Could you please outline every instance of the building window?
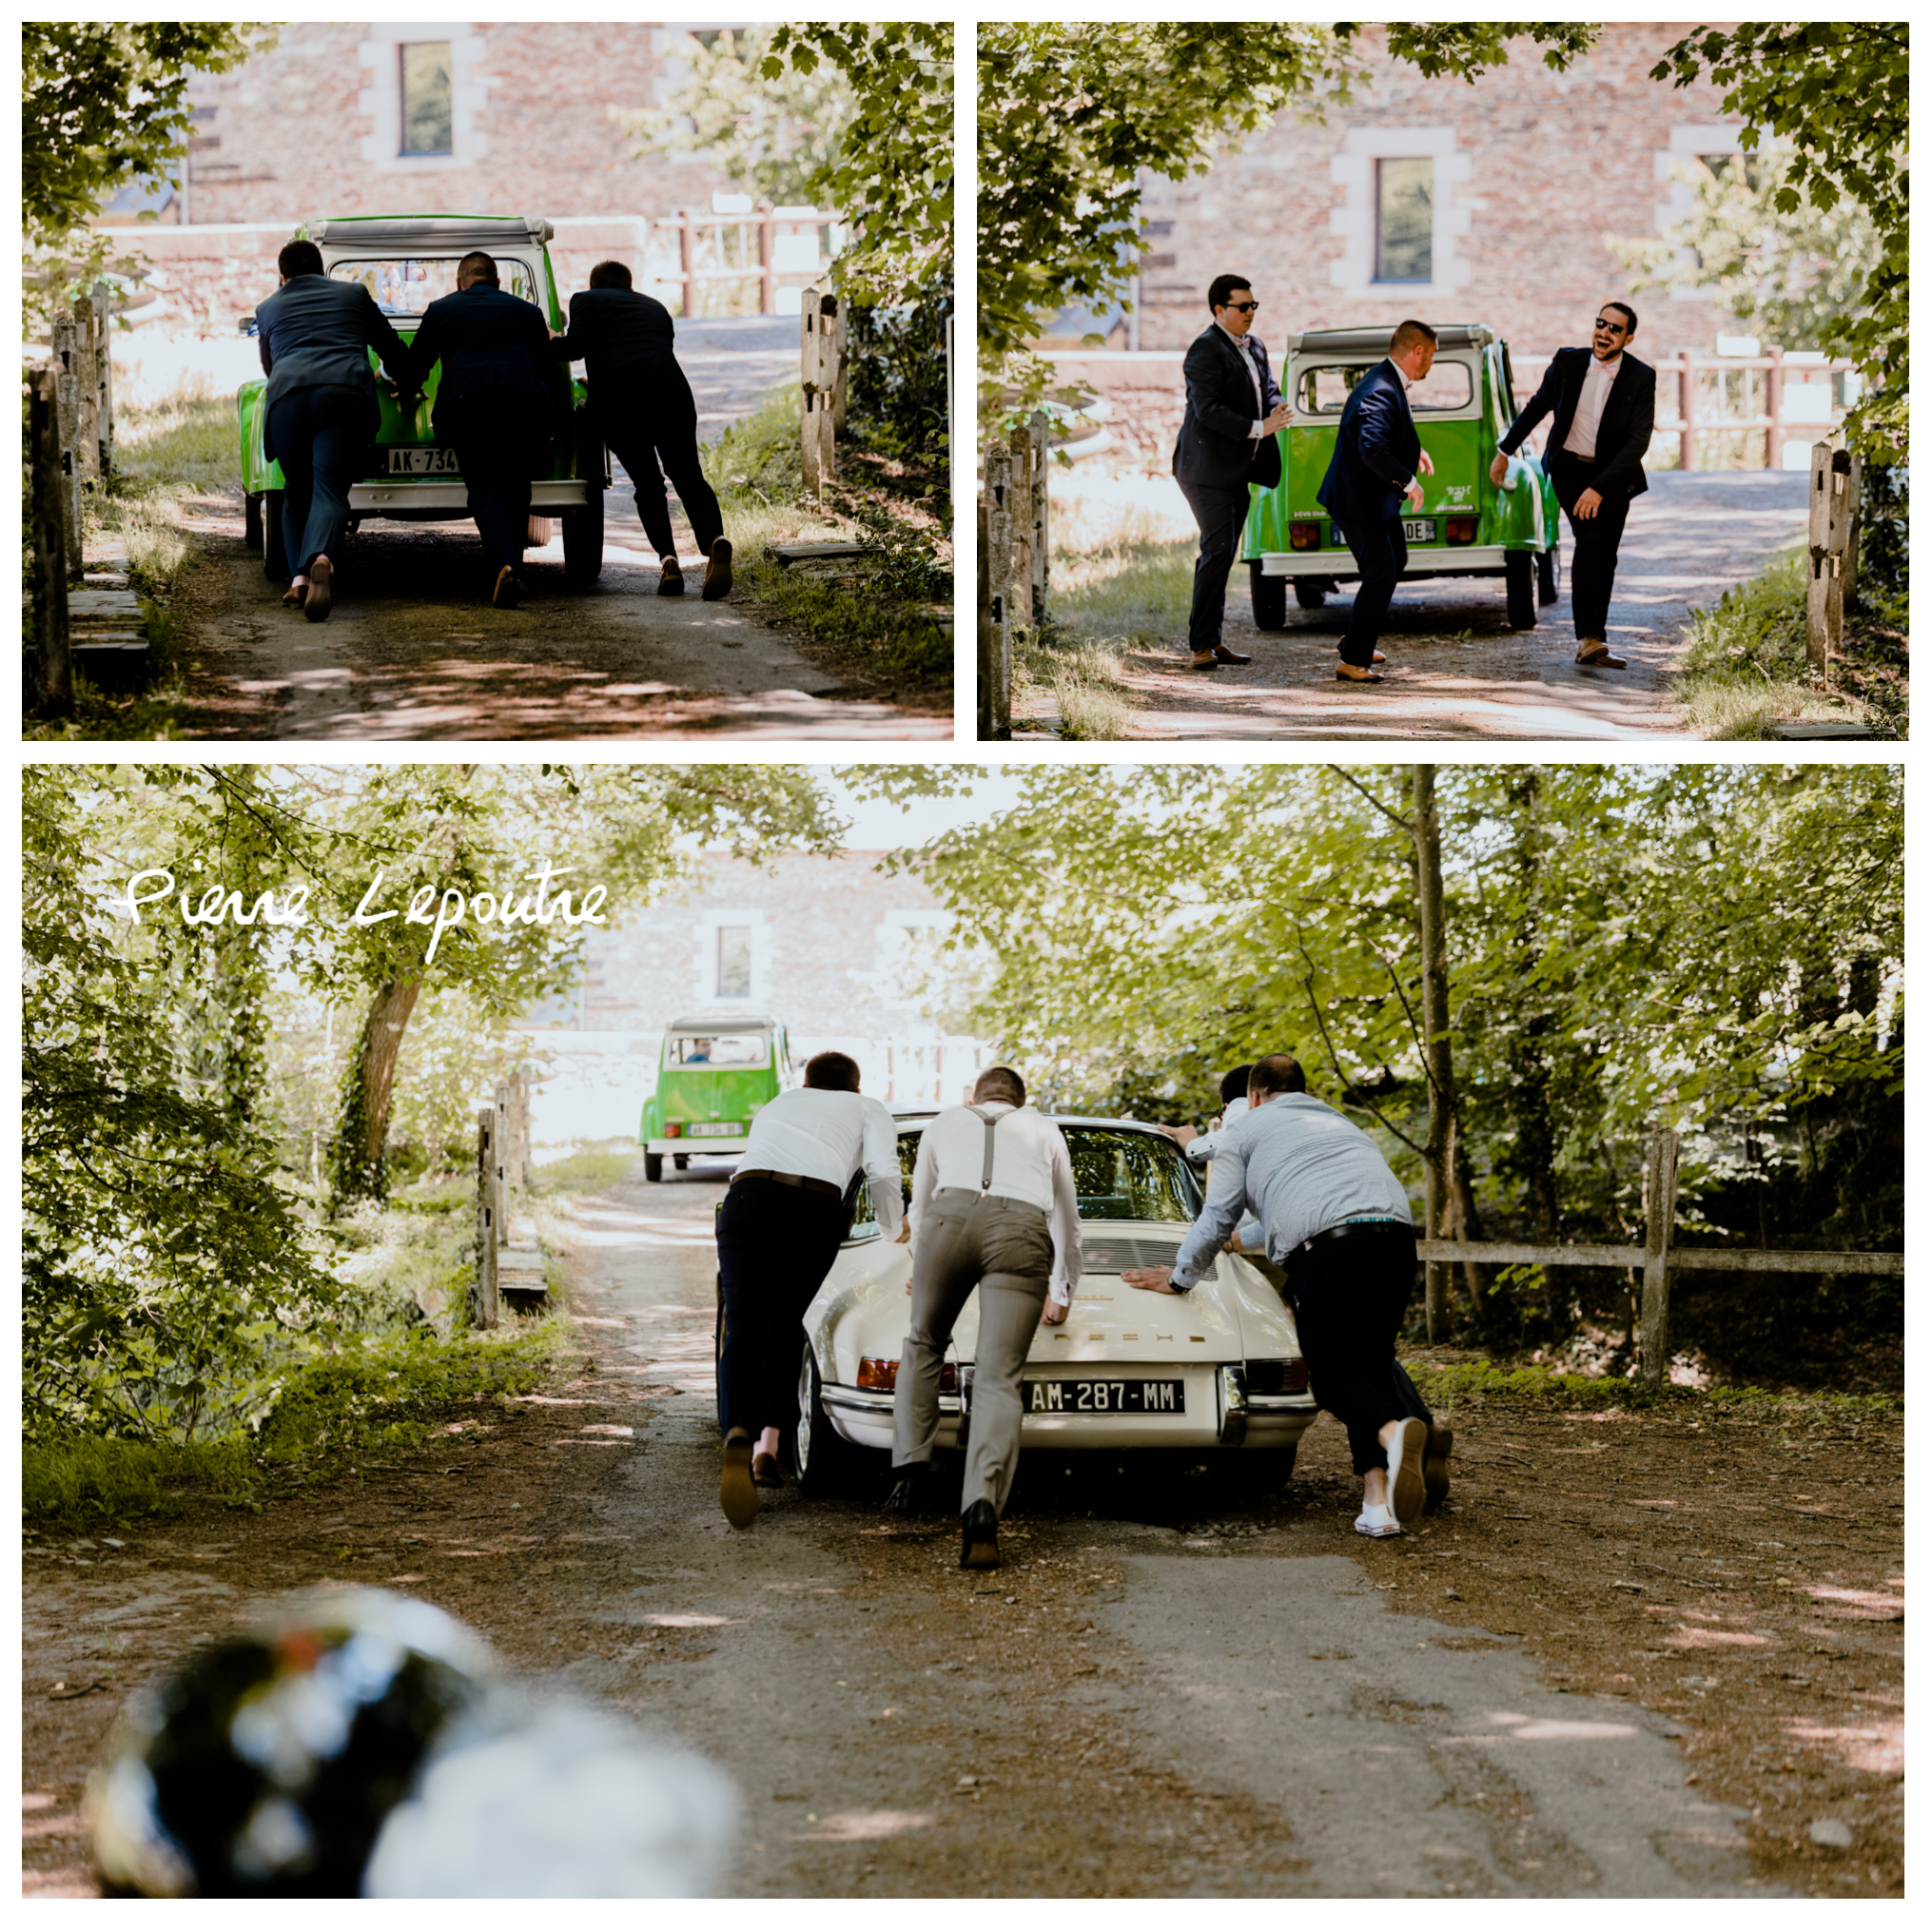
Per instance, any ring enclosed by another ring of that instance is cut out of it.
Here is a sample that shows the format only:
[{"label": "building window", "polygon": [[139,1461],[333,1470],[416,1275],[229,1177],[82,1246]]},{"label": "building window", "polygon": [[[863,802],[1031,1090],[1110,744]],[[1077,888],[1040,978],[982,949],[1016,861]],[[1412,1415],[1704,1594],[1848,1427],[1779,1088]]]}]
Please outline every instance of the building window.
[{"label": "building window", "polygon": [[716,996],[723,998],[750,998],[751,991],[751,933],[749,925],[721,926],[716,927]]},{"label": "building window", "polygon": [[1429,283],[1433,281],[1434,204],[1434,159],[1425,155],[1380,159],[1376,163],[1376,282]]},{"label": "building window", "polygon": [[401,153],[405,155],[447,155],[453,152],[453,106],[450,42],[403,43],[400,46]]}]

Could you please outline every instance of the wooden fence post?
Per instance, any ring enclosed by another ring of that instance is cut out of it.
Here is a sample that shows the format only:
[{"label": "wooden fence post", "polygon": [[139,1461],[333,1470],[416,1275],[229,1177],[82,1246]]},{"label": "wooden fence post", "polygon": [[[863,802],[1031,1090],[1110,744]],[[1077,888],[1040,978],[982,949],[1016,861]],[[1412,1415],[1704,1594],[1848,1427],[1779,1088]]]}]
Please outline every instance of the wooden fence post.
[{"label": "wooden fence post", "polygon": [[808,496],[821,496],[825,484],[833,478],[837,393],[841,378],[841,349],[844,303],[836,294],[813,284],[804,291],[801,300],[801,462],[803,486]]},{"label": "wooden fence post", "polygon": [[113,432],[111,350],[113,318],[110,284],[103,281],[92,285],[99,339],[97,369],[99,383],[98,421],[99,425],[99,473],[104,478],[113,474]]},{"label": "wooden fence post", "polygon": [[846,432],[849,391],[849,304],[841,298],[833,298],[837,301],[836,326],[832,337],[834,361],[832,386],[832,435],[841,438]]},{"label": "wooden fence post", "polygon": [[986,548],[989,580],[989,648],[987,671],[990,687],[991,736],[999,740],[1010,735],[1013,610],[1011,602],[1014,553],[1014,522],[1015,465],[1010,445],[996,439],[987,446],[985,461],[985,498],[987,524]]},{"label": "wooden fence post", "polygon": [[496,1210],[495,1117],[493,1108],[484,1108],[478,1114],[477,1219],[476,1225],[477,1260],[476,1315],[478,1327],[489,1329],[498,1326],[498,1227]]},{"label": "wooden fence post", "polygon": [[1660,1392],[1668,1376],[1668,1326],[1670,1245],[1676,1201],[1678,1137],[1674,1129],[1653,1125],[1645,1187],[1646,1235],[1639,1362],[1640,1381],[1652,1393]]},{"label": "wooden fence post", "polygon": [[993,644],[988,551],[988,516],[985,501],[977,505],[977,561],[978,595],[977,644],[978,653],[977,737],[982,743],[992,740]]},{"label": "wooden fence post", "polygon": [[678,234],[682,317],[692,319],[697,316],[697,286],[694,263],[694,240],[692,209],[680,207],[675,212]]},{"label": "wooden fence post", "polygon": [[89,292],[76,298],[73,361],[76,379],[76,425],[74,471],[78,489],[84,494],[91,490],[99,476],[99,393],[97,324],[94,298]]},{"label": "wooden fence post", "polygon": [[1824,683],[1834,681],[1834,665],[1842,655],[1844,607],[1850,589],[1854,537],[1862,482],[1861,461],[1844,443],[1842,432],[1833,432],[1831,439],[1812,445],[1808,540],[1809,573],[1806,602],[1807,658],[1810,670]]},{"label": "wooden fence post", "polygon": [[1049,576],[1048,531],[1048,469],[1049,455],[1048,421],[1044,412],[1035,412],[1028,420],[1030,499],[1026,507],[1029,516],[1030,582],[1033,625],[1037,628],[1046,622]]},{"label": "wooden fence post", "polygon": [[1695,470],[1695,443],[1694,412],[1696,398],[1695,358],[1690,351],[1685,350],[1679,371],[1680,398],[1680,472],[1689,472]]},{"label": "wooden fence post", "polygon": [[495,1132],[494,1146],[498,1217],[498,1227],[506,1241],[510,1225],[511,1157],[514,1142],[511,1118],[510,1092],[507,1082],[499,1081],[495,1089]]},{"label": "wooden fence post", "polygon": [[59,474],[64,509],[64,531],[68,571],[77,574],[82,567],[81,479],[75,460],[78,409],[78,380],[75,368],[76,326],[72,312],[63,309],[54,313],[51,332],[57,401],[57,418],[60,451]]},{"label": "wooden fence post", "polygon": [[56,369],[51,365],[37,365],[29,372],[34,617],[41,715],[69,717],[74,710],[68,601],[67,516],[62,494]]},{"label": "wooden fence post", "polygon": [[1029,628],[1037,621],[1032,599],[1033,568],[1032,468],[1033,450],[1029,424],[1019,424],[1008,435],[1011,468],[1009,487],[1010,535],[1010,562],[1005,584],[1008,598],[1009,629]]}]

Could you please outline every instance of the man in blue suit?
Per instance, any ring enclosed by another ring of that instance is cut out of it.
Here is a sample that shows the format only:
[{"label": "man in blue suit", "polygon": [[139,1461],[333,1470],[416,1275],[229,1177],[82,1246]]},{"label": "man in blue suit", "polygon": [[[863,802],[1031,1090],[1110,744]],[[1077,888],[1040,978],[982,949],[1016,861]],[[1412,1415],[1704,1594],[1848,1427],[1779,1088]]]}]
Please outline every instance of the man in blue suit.
[{"label": "man in blue suit", "polygon": [[380,422],[380,403],[367,355],[373,348],[393,376],[408,354],[405,346],[363,284],[328,278],[318,244],[298,239],[279,251],[279,291],[259,305],[256,320],[260,357],[266,379],[263,417],[263,453],[283,469],[283,535],[293,579],[282,601],[313,621],[324,621],[332,609],[334,568],[331,553],[340,550],[349,514],[349,494]]},{"label": "man in blue suit", "polygon": [[1341,645],[1337,678],[1356,682],[1383,681],[1373,666],[1383,657],[1374,647],[1395,587],[1406,568],[1407,553],[1401,519],[1403,501],[1413,513],[1422,507],[1421,475],[1433,474],[1433,462],[1421,446],[1407,399],[1407,387],[1425,377],[1433,361],[1437,338],[1430,325],[1411,319],[1396,325],[1387,358],[1357,383],[1342,411],[1331,464],[1317,495],[1347,540],[1360,578]]},{"label": "man in blue suit", "polygon": [[532,481],[549,461],[552,443],[571,410],[567,373],[553,352],[548,325],[536,304],[502,292],[494,258],[477,250],[459,263],[457,291],[428,305],[398,378],[405,411],[439,361],[442,366],[433,420],[437,441],[454,449],[493,579],[490,601],[500,607],[514,607],[524,590],[518,576],[528,528]]}]

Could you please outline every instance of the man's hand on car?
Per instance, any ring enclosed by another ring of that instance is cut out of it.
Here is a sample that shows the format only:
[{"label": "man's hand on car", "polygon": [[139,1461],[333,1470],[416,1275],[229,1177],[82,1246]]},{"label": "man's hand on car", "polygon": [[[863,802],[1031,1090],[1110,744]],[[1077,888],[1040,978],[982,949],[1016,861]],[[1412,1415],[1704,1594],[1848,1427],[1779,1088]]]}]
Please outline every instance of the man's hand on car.
[{"label": "man's hand on car", "polygon": [[1171,1270],[1163,1267],[1122,1270],[1120,1278],[1127,1286],[1148,1292],[1176,1295],[1181,1292],[1172,1286],[1170,1278]]},{"label": "man's hand on car", "polygon": [[1070,1313],[1070,1302],[1057,1303],[1049,1297],[1044,1307],[1040,1323],[1042,1327],[1059,1325],[1066,1320]]}]

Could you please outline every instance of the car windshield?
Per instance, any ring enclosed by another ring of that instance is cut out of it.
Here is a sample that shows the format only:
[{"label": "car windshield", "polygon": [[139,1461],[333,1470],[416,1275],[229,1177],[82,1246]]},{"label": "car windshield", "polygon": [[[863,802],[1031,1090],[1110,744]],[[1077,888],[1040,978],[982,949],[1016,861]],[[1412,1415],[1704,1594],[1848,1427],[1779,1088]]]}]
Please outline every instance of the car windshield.
[{"label": "car windshield", "polygon": [[[1379,362],[1305,366],[1298,371],[1296,408],[1300,415],[1338,416],[1354,387]],[[1470,367],[1461,361],[1437,360],[1423,380],[1411,387],[1408,400],[1413,412],[1439,411],[1466,407],[1473,393]]]},{"label": "car windshield", "polygon": [[769,1064],[769,1047],[763,1035],[693,1035],[673,1037],[668,1044],[666,1064],[671,1067],[713,1066],[723,1068],[762,1068]]},{"label": "car windshield", "polygon": [[[436,258],[391,258],[342,260],[332,264],[329,271],[332,280],[361,283],[387,316],[420,316],[429,303],[456,290],[458,268],[461,255]],[[526,264],[511,257],[496,257],[501,290],[535,303],[535,280]]]}]

